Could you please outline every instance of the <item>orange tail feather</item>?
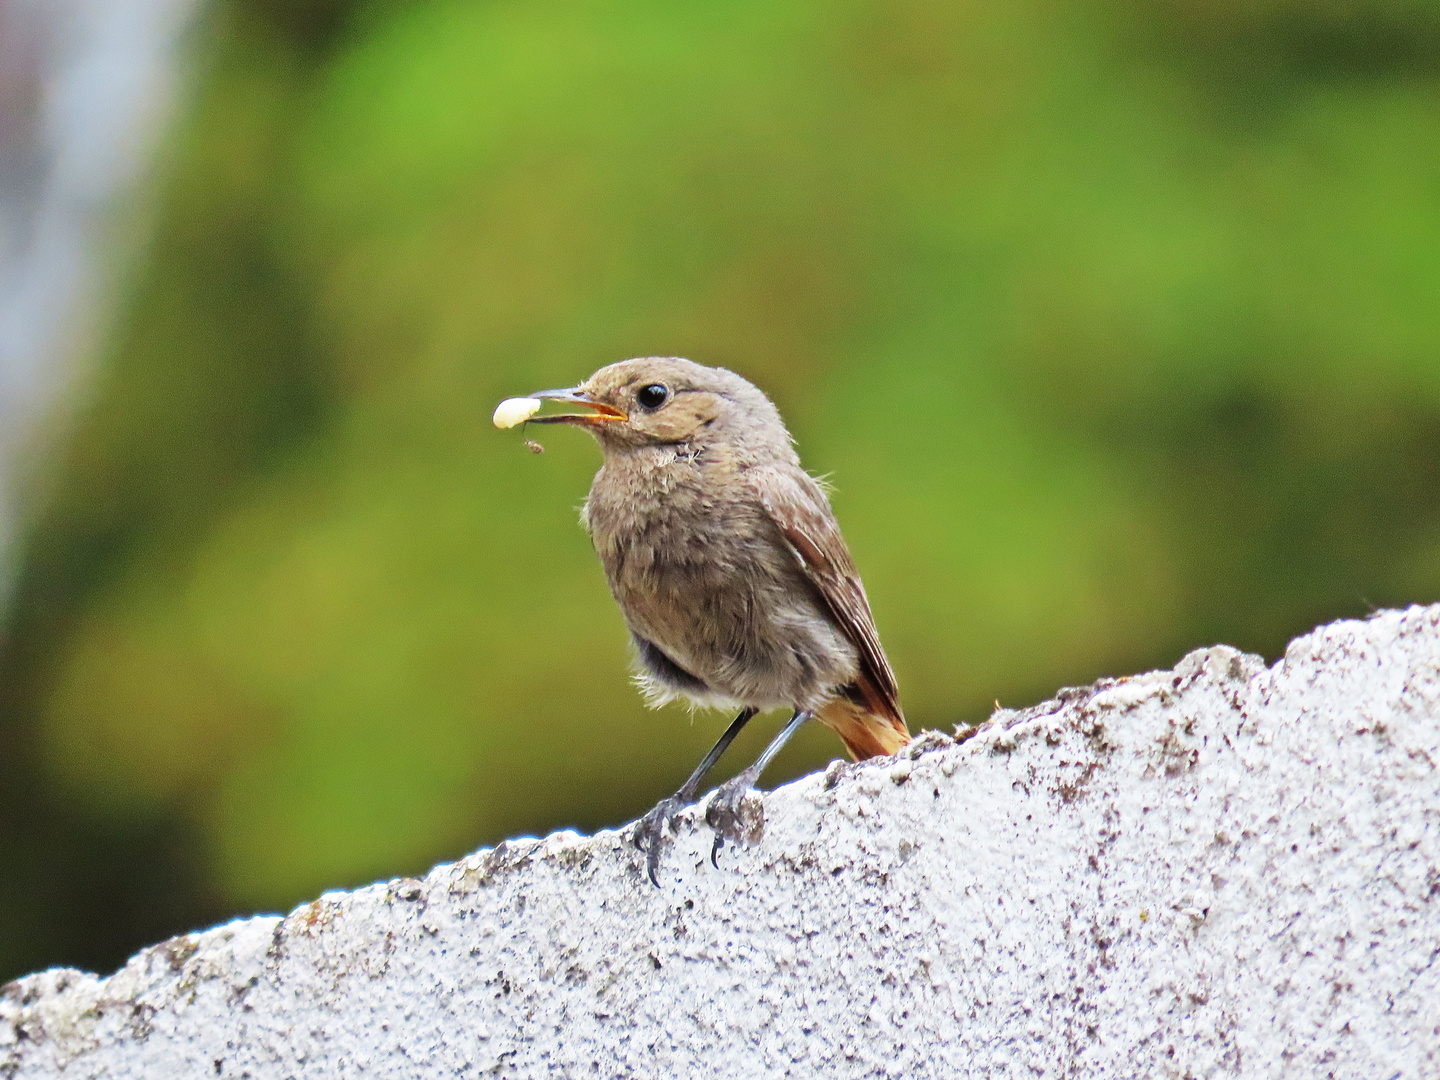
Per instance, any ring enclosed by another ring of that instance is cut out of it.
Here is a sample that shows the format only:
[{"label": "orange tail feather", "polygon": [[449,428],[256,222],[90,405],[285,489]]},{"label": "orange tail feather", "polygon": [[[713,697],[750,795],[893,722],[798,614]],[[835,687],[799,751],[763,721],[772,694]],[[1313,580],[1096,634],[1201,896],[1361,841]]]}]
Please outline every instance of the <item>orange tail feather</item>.
[{"label": "orange tail feather", "polygon": [[878,715],[863,706],[842,697],[827,704],[815,714],[815,719],[836,732],[845,744],[852,758],[857,761],[879,756],[892,755],[909,742],[911,737],[903,720],[886,718]]}]

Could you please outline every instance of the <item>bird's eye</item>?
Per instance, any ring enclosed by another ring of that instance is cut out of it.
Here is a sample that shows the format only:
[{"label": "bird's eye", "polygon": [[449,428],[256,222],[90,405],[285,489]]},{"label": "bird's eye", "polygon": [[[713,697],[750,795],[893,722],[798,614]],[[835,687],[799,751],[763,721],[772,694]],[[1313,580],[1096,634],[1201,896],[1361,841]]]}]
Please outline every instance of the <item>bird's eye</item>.
[{"label": "bird's eye", "polygon": [[642,407],[648,410],[653,410],[663,406],[670,396],[668,388],[662,384],[657,383],[644,386],[637,392],[636,401]]}]

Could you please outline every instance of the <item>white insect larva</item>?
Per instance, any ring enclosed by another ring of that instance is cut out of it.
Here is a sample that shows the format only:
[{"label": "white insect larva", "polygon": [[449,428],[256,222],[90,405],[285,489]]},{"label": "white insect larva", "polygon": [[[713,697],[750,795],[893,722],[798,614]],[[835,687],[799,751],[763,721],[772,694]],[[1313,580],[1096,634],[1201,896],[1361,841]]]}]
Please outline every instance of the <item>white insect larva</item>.
[{"label": "white insect larva", "polygon": [[535,398],[511,398],[501,402],[493,414],[494,425],[501,429],[511,428],[531,418],[542,407],[542,401]]}]

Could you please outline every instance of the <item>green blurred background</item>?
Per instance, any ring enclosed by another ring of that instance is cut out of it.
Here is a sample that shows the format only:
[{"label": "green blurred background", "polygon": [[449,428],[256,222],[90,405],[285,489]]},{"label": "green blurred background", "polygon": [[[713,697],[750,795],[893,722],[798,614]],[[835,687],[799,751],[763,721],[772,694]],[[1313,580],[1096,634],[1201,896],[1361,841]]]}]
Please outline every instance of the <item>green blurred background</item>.
[{"label": "green blurred background", "polygon": [[[153,230],[127,275],[99,365],[30,502],[0,656],[0,980],[51,963],[109,969],[142,944],[237,913],[285,909],[326,889],[414,872],[513,834],[624,823],[675,786],[729,718],[645,710],[627,678],[628,639],[576,515],[599,454],[582,432],[547,429],[540,458],[488,421],[499,398],[576,381],[613,359],[664,352],[733,368],[765,387],[787,416],[811,471],[828,474],[915,729],[968,723],[1096,677],[1170,665],[1188,649],[1222,640],[1269,657],[1318,622],[1440,596],[1440,4],[1432,0],[616,0],[597,2],[230,0],[212,5],[195,33],[190,91],[155,172]],[[819,729],[798,740],[771,777],[777,782],[841,756],[839,743]],[[779,718],[754,724],[733,764],[754,755]]]}]

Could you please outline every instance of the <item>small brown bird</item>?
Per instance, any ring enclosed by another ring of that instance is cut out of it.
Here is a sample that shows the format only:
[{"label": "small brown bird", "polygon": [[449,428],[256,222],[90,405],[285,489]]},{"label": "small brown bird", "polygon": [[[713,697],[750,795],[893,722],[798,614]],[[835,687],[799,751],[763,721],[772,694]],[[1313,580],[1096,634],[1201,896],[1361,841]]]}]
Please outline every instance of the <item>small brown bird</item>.
[{"label": "small brown bird", "polygon": [[877,633],[863,587],[821,484],[805,472],[778,411],[763,393],[739,375],[678,358],[634,358],[608,366],[574,389],[538,392],[529,400],[502,404],[511,423],[536,410],[540,398],[587,407],[589,412],[536,416],[529,423],[563,423],[587,428],[605,453],[583,509],[583,518],[638,649],[639,682],[653,705],[681,698],[695,705],[739,708],[739,715],[681,788],[643,818],[633,836],[655,884],[662,840],[672,815],[692,801],[705,775],[747,722],[761,710],[793,708],[793,717],[755,763],[719,789],[706,814],[716,833],[712,862],[725,839],[754,840],[763,826],[763,813],[744,798],[776,753],[803,722],[812,717],[837,732],[855,760],[894,753],[909,740],[895,680]]}]

